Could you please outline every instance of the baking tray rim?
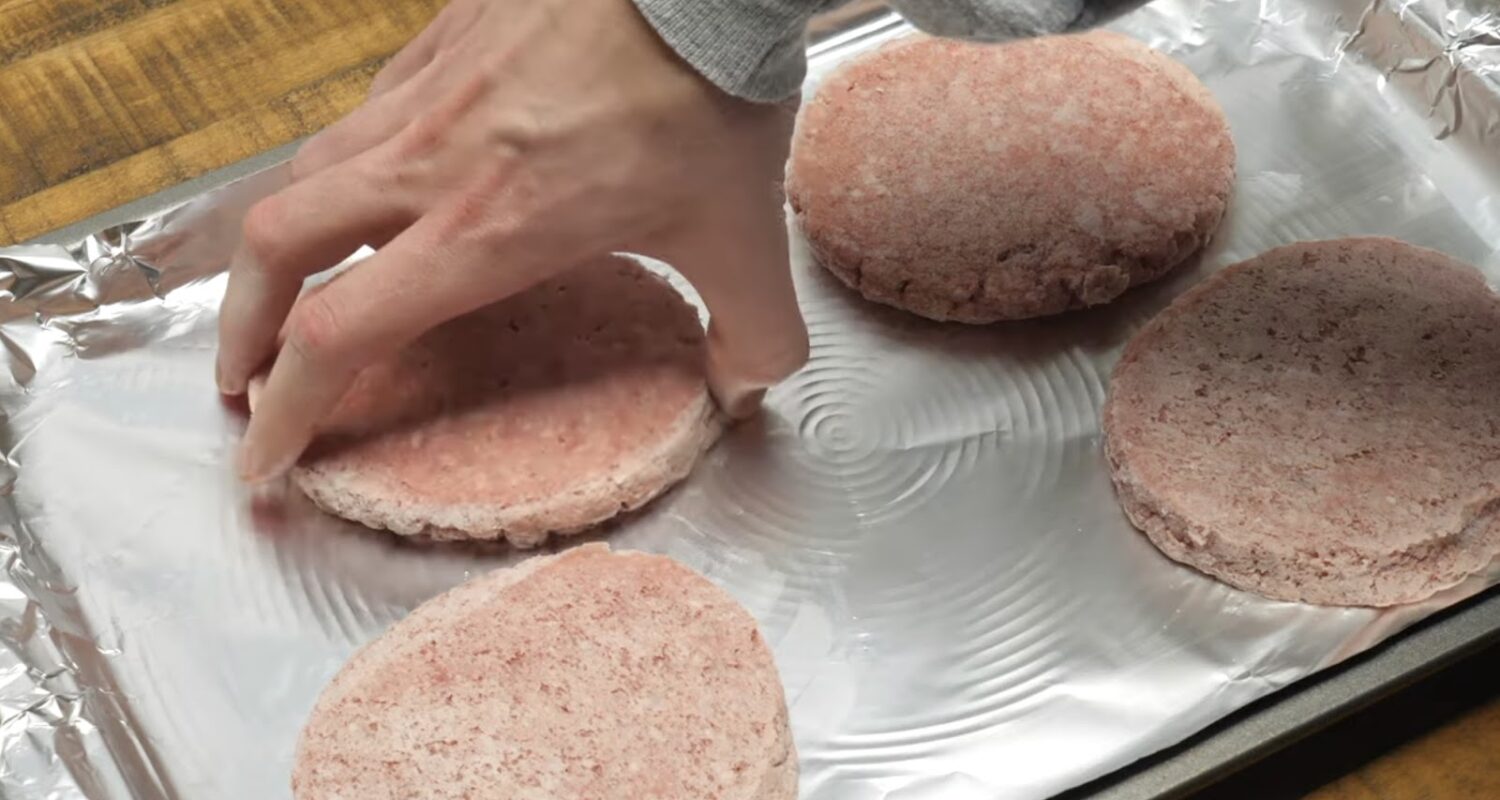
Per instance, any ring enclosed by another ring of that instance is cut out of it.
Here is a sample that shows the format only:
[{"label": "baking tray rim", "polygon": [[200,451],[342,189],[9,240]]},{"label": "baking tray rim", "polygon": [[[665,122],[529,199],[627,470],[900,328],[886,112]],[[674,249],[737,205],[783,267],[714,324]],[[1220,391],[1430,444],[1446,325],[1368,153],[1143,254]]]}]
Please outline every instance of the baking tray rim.
[{"label": "baking tray rim", "polygon": [[[1495,644],[1500,644],[1500,585],[1428,617],[1342,664],[1325,668],[1239,710],[1176,745],[1059,795],[1070,800],[1159,800],[1182,797],[1278,751],[1319,730]],[[149,218],[246,177],[289,161],[304,140],[299,139],[20,243],[14,246],[68,246],[105,230]],[[876,35],[899,21],[892,12],[879,12],[857,18],[849,27],[812,42],[808,51],[814,56],[842,41]]]}]

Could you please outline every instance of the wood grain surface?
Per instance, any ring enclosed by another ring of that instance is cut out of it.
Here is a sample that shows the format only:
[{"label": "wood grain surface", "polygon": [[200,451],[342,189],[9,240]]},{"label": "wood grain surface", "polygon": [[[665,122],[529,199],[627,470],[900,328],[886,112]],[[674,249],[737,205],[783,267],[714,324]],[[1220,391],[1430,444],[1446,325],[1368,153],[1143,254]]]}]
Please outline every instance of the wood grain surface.
[{"label": "wood grain surface", "polygon": [[355,107],[381,62],[418,31],[443,3],[435,0],[0,0],[0,244],[20,242],[316,131]]},{"label": "wood grain surface", "polygon": [[[0,0],[0,245],[26,240],[314,132],[356,106],[380,64],[425,24],[443,3],[438,0]],[[1203,794],[1204,798],[1310,796],[1316,800],[1500,800],[1500,668],[1500,652],[1491,652],[1468,683],[1428,684],[1416,707],[1381,705],[1386,716],[1336,727]],[[1433,705],[1448,709],[1441,721],[1403,727],[1402,717],[1419,717]]]}]

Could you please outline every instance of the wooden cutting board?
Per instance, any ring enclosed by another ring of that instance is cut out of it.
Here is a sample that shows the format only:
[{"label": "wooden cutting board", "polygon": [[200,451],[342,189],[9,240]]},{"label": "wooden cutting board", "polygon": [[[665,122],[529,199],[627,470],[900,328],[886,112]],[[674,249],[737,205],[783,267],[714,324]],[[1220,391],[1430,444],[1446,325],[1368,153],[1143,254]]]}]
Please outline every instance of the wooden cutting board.
[{"label": "wooden cutting board", "polygon": [[[0,0],[0,246],[29,239],[315,132],[357,105],[377,68],[438,11],[439,0]],[[1341,777],[1312,795],[1320,800],[1497,800],[1500,796],[1500,701],[1483,702],[1477,685],[1468,711],[1429,734],[1416,735],[1379,759],[1342,770]],[[1313,742],[1283,762],[1274,759],[1260,769],[1295,768]],[[1357,725],[1338,736],[1360,737]]]}]

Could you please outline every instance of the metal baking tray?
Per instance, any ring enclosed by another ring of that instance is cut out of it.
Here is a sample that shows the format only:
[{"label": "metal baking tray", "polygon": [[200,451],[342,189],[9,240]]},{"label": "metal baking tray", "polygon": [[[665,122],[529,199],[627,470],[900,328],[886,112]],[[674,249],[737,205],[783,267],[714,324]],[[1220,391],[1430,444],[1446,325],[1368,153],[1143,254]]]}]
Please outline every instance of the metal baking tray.
[{"label": "metal baking tray", "polygon": [[[1287,241],[1379,232],[1442,249],[1500,277],[1500,147],[1500,20],[1459,2],[1164,0],[1112,23],[1194,68],[1224,104],[1240,146],[1239,185],[1228,221],[1200,263],[1111,307],[1034,323],[976,329],[931,324],[867,306],[824,277],[796,245],[797,277],[815,343],[812,364],[769,397],[765,419],[730,434],[685,486],[605,536],[616,545],[671,553],[729,589],[759,617],[782,671],[804,768],[804,798],[833,800],[1176,796],[1500,637],[1500,567],[1422,605],[1379,612],[1274,603],[1230,589],[1160,557],[1118,513],[1098,449],[1097,413],[1109,367],[1132,330],[1205,272]],[[352,650],[433,593],[517,556],[404,546],[320,515],[294,495],[254,505],[226,466],[242,420],[219,404],[212,387],[213,319],[238,210],[282,181],[287,147],[0,254],[0,428],[6,489],[0,512],[0,796],[20,798],[284,798],[294,736],[316,693]],[[907,30],[893,17],[856,15],[813,45],[809,90],[838,61]]]}]

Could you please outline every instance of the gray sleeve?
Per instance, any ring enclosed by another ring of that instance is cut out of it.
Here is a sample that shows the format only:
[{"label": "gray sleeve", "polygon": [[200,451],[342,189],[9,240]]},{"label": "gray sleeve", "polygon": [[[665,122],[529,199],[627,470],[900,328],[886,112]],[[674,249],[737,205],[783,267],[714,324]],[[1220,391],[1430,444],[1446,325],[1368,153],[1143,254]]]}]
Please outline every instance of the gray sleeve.
[{"label": "gray sleeve", "polygon": [[[756,101],[776,101],[796,93],[805,74],[803,38],[808,19],[820,12],[842,4],[843,0],[634,0],[638,8],[669,46],[710,81],[732,95]],[[1145,2],[1141,0],[891,0],[891,4],[916,26],[935,35],[993,41],[1033,36],[1090,26]]]}]

